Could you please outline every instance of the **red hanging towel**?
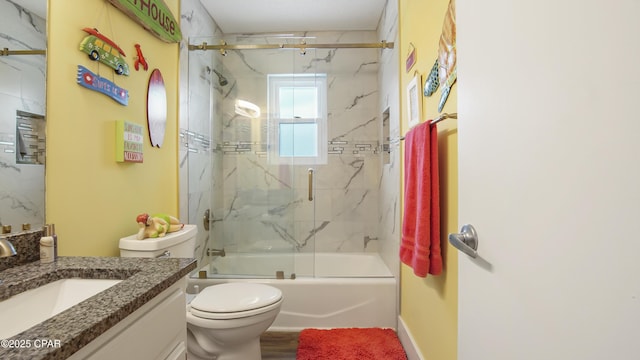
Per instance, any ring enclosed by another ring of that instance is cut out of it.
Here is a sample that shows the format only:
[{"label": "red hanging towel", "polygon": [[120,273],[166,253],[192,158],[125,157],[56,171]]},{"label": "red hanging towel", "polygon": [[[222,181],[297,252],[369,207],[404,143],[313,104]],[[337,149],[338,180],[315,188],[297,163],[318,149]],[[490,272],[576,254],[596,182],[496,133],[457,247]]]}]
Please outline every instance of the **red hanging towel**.
[{"label": "red hanging towel", "polygon": [[402,229],[402,238],[399,251],[400,259],[403,263],[413,268],[415,275],[425,278],[427,274],[437,275],[442,272],[442,260],[440,246],[440,223],[438,158],[437,127],[431,124],[431,120],[417,125],[405,135],[404,210]]}]

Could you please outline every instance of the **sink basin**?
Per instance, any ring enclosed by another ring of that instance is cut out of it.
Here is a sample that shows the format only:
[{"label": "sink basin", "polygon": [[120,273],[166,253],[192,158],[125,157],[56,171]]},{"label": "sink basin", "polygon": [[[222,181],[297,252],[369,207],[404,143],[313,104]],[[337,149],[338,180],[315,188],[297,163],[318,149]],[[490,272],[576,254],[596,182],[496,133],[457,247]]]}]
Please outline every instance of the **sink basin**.
[{"label": "sink basin", "polygon": [[56,315],[61,312],[118,283],[123,280],[101,279],[77,279],[63,279],[20,293],[0,302],[0,318],[2,325],[0,329],[0,339],[5,339],[15,335]]}]

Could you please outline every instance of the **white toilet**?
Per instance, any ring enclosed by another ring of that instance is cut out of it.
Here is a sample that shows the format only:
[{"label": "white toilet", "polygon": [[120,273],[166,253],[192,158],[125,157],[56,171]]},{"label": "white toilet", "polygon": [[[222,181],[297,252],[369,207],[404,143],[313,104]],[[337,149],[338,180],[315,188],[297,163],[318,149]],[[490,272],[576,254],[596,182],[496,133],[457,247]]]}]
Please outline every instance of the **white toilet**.
[{"label": "white toilet", "polygon": [[[212,359],[221,360],[261,360],[260,336],[272,324],[279,312],[283,299],[281,291],[273,286],[243,282],[216,285],[207,287],[194,297],[188,296],[191,300],[186,309],[188,343],[188,360]],[[120,239],[120,254],[124,257],[193,257],[197,230],[196,225],[185,225],[184,229],[168,234],[161,238],[152,238],[137,241],[136,234]]]}]

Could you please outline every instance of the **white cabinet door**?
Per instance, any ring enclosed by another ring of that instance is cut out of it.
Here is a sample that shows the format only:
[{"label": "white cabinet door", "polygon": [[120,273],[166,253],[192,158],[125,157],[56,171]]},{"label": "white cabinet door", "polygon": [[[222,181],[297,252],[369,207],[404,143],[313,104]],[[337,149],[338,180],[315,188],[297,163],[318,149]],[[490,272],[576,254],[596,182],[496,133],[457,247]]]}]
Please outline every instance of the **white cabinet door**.
[{"label": "white cabinet door", "polygon": [[108,360],[117,359],[155,360],[162,359],[185,359],[187,338],[186,329],[186,298],[184,290],[186,286],[186,279],[184,278],[164,291],[73,355],[70,359]]}]

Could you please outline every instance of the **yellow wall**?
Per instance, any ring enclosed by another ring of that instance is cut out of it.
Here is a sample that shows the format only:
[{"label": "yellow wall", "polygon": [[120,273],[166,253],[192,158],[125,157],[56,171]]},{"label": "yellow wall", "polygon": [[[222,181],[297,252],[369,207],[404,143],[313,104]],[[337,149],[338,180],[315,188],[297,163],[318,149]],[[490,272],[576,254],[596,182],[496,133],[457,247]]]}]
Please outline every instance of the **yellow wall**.
[{"label": "yellow wall", "polygon": [[[401,317],[415,341],[423,357],[428,360],[455,360],[457,356],[457,305],[458,291],[457,252],[447,243],[447,233],[458,232],[457,215],[458,208],[457,175],[457,120],[445,120],[438,124],[438,130],[441,197],[441,240],[445,268],[441,275],[421,278],[415,276],[412,269],[403,264],[401,270]],[[408,131],[405,90],[416,70],[421,74],[423,83],[437,57],[439,37],[449,0],[400,0],[400,20],[401,88],[402,134]],[[430,97],[423,97],[422,121],[435,118],[439,114],[437,109],[440,96],[440,89]],[[409,72],[405,72],[405,60],[410,48],[410,42],[416,47],[417,62]],[[456,112],[457,104],[456,84],[454,87],[442,112],[449,113]]]},{"label": "yellow wall", "polygon": [[[65,0],[61,1],[49,1],[48,26],[47,89],[46,221],[55,224],[59,239],[59,254],[67,256],[118,256],[118,239],[137,232],[136,215],[141,212],[178,214],[177,118],[178,86],[178,44],[165,44],[104,0]],[[161,148],[152,148],[147,134],[146,117],[146,96],[149,76],[155,67],[162,72],[167,92],[167,125],[164,143]],[[90,60],[86,54],[78,50],[85,33],[83,27],[95,27],[116,42],[124,51],[131,70],[130,76],[116,76],[111,68]],[[115,122],[118,118],[142,125],[144,130],[144,164],[116,163],[115,158]],[[129,105],[123,106],[106,96],[78,85],[76,81],[77,65],[83,66],[129,91]],[[135,43],[140,43],[150,71],[134,71]],[[179,20],[179,0],[165,0],[175,17]]]}]

